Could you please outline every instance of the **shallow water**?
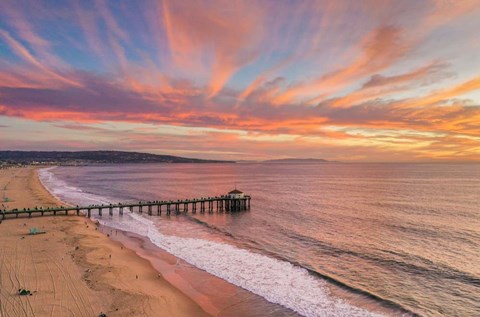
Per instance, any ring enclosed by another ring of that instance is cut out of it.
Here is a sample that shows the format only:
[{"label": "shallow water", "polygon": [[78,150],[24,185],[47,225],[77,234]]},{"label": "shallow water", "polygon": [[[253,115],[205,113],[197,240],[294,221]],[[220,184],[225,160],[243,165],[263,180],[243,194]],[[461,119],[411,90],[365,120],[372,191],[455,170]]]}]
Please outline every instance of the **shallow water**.
[{"label": "shallow water", "polygon": [[[145,236],[155,245],[201,269],[305,316],[374,316],[372,301],[391,308],[384,314],[400,314],[407,311],[426,316],[476,316],[480,310],[480,165],[469,164],[360,164],[324,163],[317,164],[162,164],[61,167],[41,172],[42,181],[61,199],[76,204],[125,201],[181,199],[224,194],[236,186],[252,196],[251,211],[234,214],[201,214],[176,217],[152,217],[127,214],[122,218],[102,217],[106,225]],[[259,303],[252,311],[252,316],[273,308]],[[343,300],[355,295],[355,300]]]}]

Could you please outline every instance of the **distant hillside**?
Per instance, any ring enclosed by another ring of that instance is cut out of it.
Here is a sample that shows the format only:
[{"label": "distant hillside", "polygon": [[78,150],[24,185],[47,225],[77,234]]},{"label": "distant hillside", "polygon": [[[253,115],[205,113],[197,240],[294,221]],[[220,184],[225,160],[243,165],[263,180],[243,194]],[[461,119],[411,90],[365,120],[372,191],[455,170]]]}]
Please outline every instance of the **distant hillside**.
[{"label": "distant hillside", "polygon": [[180,157],[168,155],[160,155],[147,153],[116,151],[77,151],[73,152],[61,151],[0,151],[0,162],[7,163],[38,164],[46,163],[55,164],[71,164],[106,163],[220,163],[235,163],[231,161],[207,160]]},{"label": "distant hillside", "polygon": [[323,163],[330,162],[324,159],[306,158],[305,159],[299,158],[288,158],[284,159],[278,159],[266,160],[262,162],[271,163]]}]

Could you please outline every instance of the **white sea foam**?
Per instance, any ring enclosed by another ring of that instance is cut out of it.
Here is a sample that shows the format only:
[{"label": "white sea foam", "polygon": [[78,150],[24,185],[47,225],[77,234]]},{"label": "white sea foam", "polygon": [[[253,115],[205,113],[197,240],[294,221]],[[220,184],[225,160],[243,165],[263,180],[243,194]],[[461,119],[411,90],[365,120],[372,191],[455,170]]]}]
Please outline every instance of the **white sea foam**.
[{"label": "white sea foam", "polygon": [[106,204],[110,203],[109,200],[101,196],[89,193],[85,193],[80,189],[76,187],[70,185],[55,176],[52,171],[55,167],[47,167],[39,170],[39,177],[41,182],[46,189],[56,198],[61,201],[72,204],[86,205],[95,204]]},{"label": "white sea foam", "polygon": [[[224,243],[192,238],[188,238],[162,234],[153,221],[141,215],[126,213],[122,219],[112,218],[99,218],[101,223],[110,227],[135,233],[148,238],[152,243],[189,263],[214,275],[263,297],[270,302],[280,304],[304,316],[312,317],[329,316],[382,316],[377,313],[373,313],[361,308],[356,307],[330,294],[325,281],[311,275],[307,270],[290,263],[259,254]],[[53,194],[66,201],[80,204],[85,203],[91,204],[106,203],[107,199],[103,197],[83,192],[79,189],[68,185],[56,178],[50,170],[44,168],[40,173],[43,182]]]}]

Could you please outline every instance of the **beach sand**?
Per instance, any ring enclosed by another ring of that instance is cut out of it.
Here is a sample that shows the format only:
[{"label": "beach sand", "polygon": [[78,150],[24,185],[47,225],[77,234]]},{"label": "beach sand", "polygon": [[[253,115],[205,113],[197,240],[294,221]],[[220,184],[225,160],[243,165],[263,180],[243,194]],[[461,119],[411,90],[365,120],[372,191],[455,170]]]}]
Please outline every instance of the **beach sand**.
[{"label": "beach sand", "polygon": [[[100,232],[95,224],[84,217],[69,216],[41,217],[12,219],[4,220],[0,225],[0,316],[97,316],[102,312],[109,316],[208,316],[196,303],[165,280],[151,265],[147,260],[141,258],[118,242],[113,241]],[[8,209],[36,206],[53,206],[61,204],[43,187],[38,178],[36,169],[32,167],[0,169],[0,203]],[[26,234],[33,226],[47,233],[31,236]],[[16,294],[21,287],[32,291],[32,296],[20,296]]]}]

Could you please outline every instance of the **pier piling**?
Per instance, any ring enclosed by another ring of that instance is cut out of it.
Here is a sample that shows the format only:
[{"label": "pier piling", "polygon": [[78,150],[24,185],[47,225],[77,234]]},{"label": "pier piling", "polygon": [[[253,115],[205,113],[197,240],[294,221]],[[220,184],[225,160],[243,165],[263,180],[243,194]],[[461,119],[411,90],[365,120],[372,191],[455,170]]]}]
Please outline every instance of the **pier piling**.
[{"label": "pier piling", "polygon": [[[64,207],[64,206],[49,208],[38,207],[20,210],[16,209],[10,210],[0,210],[0,219],[3,220],[13,217],[17,218],[21,215],[31,218],[35,215],[66,215],[75,215],[80,216],[82,209],[86,217],[92,218],[92,210],[98,210],[98,216],[102,217],[104,209],[108,209],[109,216],[113,216],[118,209],[118,215],[122,216],[124,212],[124,208],[128,208],[131,212],[135,212],[135,208],[139,214],[143,214],[143,207],[147,207],[148,215],[152,217],[154,206],[156,206],[158,216],[162,216],[162,209],[165,205],[167,217],[171,215],[173,204],[175,214],[186,213],[190,210],[192,214],[196,214],[198,203],[200,206],[200,213],[204,214],[208,208],[208,214],[214,213],[214,208],[217,213],[222,212],[234,212],[250,210],[251,197],[243,194],[239,196],[226,195],[196,199],[190,199],[171,201],[153,201],[147,202],[125,203],[102,205],[92,205],[83,207],[79,206]],[[208,202],[208,207],[206,205]]]}]

